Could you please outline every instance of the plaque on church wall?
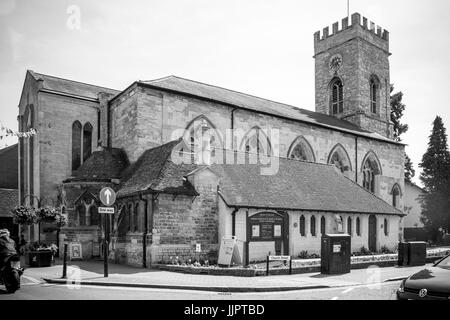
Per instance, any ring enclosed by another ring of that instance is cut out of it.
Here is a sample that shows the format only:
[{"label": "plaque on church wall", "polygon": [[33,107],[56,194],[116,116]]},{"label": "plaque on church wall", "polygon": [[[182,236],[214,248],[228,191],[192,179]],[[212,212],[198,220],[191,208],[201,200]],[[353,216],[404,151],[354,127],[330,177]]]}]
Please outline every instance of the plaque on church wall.
[{"label": "plaque on church wall", "polygon": [[268,239],[268,240],[273,238],[274,237],[273,232],[273,225],[271,224],[262,224],[261,227],[261,238],[264,239]]},{"label": "plaque on church wall", "polygon": [[252,225],[252,237],[259,237],[260,235],[260,229],[259,225]]}]

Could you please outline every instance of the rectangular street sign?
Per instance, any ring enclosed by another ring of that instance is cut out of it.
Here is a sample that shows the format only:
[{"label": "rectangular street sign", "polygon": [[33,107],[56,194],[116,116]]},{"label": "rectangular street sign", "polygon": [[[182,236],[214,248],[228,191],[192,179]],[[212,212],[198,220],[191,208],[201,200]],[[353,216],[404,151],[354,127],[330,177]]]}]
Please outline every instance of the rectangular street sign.
[{"label": "rectangular street sign", "polygon": [[110,214],[114,214],[114,207],[99,207],[98,210],[99,213]]},{"label": "rectangular street sign", "polygon": [[292,258],[289,256],[269,256],[269,260],[272,261],[278,261],[289,260]]}]

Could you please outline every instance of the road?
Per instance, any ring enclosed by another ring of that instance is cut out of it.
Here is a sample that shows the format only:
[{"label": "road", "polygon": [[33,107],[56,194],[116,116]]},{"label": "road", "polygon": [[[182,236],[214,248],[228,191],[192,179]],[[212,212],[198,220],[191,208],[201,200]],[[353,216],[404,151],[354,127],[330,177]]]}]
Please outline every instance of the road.
[{"label": "road", "polygon": [[95,300],[100,299],[111,300],[261,300],[377,300],[391,300],[395,299],[395,291],[399,286],[400,281],[387,282],[373,285],[369,288],[367,285],[343,287],[324,289],[303,290],[282,292],[256,293],[220,293],[204,291],[137,288],[113,287],[89,286],[83,286],[77,289],[69,287],[65,285],[57,285],[41,283],[35,283],[31,281],[27,281],[22,286],[22,288],[14,294],[6,294],[1,285],[0,288],[0,300],[52,300],[56,299],[69,300]]}]

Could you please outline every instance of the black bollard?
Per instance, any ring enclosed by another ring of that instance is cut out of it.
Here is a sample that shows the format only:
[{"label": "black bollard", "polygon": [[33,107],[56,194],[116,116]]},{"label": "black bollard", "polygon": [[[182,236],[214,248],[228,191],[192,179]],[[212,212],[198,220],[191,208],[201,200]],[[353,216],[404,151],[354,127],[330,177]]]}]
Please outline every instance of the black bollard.
[{"label": "black bollard", "polygon": [[66,243],[64,244],[64,248],[63,265],[63,273],[62,277],[63,279],[67,278],[67,252],[68,244]]}]

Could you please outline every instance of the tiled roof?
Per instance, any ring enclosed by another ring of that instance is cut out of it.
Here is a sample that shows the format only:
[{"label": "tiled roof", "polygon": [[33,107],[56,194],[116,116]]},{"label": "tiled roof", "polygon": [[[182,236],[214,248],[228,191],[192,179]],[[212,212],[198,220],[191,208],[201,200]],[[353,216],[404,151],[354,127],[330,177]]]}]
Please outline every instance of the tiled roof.
[{"label": "tiled roof", "polygon": [[97,99],[98,92],[104,92],[116,95],[121,92],[120,91],[108,88],[98,86],[75,81],[42,74],[34,72],[35,71],[27,70],[32,74],[36,80],[43,79],[43,89],[45,89],[61,93],[79,96],[93,99]]},{"label": "tiled roof", "polygon": [[261,175],[260,169],[265,166],[250,164],[222,165],[212,165],[211,169],[220,176],[220,191],[226,203],[230,206],[287,209],[314,211],[323,211],[357,213],[373,213],[399,215],[404,214],[344,176],[333,166],[280,158],[278,172],[274,175]]},{"label": "tiled roof", "polygon": [[112,148],[103,148],[103,151],[96,151],[81,165],[79,169],[74,172],[72,177],[71,177],[64,182],[81,181],[100,181],[118,178],[120,178],[123,171],[129,164],[126,154],[122,149]]},{"label": "tiled roof", "polygon": [[174,76],[169,76],[165,78],[139,82],[152,86],[175,91],[219,101],[258,112],[263,112],[291,119],[342,130],[347,132],[374,139],[382,140],[392,143],[398,143],[394,141],[376,133],[364,130],[350,122],[320,113],[298,108],[293,106],[269,100],[227,89]]},{"label": "tiled roof", "polygon": [[137,161],[124,172],[123,177],[124,181],[117,193],[117,197],[123,197],[145,191],[154,192],[179,193],[193,195],[197,193],[190,183],[184,180],[184,176],[196,168],[196,166],[185,164],[177,165],[173,163],[170,157],[174,147],[180,143],[181,139],[173,141],[155,148],[145,151]]},{"label": "tiled roof", "polygon": [[14,189],[18,189],[18,144],[14,144],[14,145],[4,148],[0,150],[0,188]]},{"label": "tiled roof", "polygon": [[9,217],[11,216],[10,211],[12,209],[16,206],[18,205],[18,189],[8,189],[0,188],[0,217]]}]

